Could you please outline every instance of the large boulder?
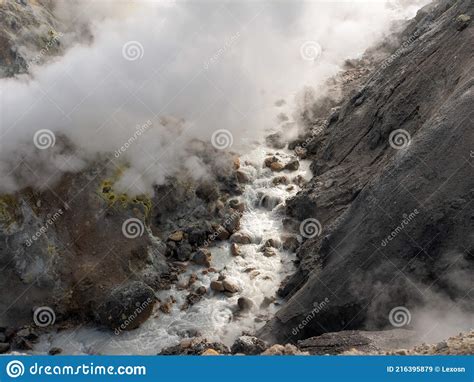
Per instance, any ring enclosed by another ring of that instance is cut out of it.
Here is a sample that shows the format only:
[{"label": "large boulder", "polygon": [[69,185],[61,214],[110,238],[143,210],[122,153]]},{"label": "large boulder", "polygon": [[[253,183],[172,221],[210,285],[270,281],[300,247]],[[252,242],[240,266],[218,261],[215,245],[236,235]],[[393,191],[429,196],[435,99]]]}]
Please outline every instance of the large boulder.
[{"label": "large boulder", "polygon": [[149,318],[153,310],[153,307],[156,301],[155,295],[153,290],[145,284],[141,282],[130,282],[118,287],[112,291],[106,300],[102,304],[97,307],[97,317],[100,323],[111,328],[117,332],[131,330],[138,327]]}]

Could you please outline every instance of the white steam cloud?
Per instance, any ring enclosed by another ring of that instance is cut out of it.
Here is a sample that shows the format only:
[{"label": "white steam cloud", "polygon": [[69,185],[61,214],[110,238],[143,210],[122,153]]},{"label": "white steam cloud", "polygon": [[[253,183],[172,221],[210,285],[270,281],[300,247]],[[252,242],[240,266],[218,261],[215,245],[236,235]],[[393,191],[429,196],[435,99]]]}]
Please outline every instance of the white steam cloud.
[{"label": "white steam cloud", "polygon": [[[322,93],[324,80],[337,72],[345,58],[360,56],[366,48],[383,37],[392,21],[413,16],[420,5],[428,1],[409,2],[391,1],[235,2],[106,1],[77,3],[60,1],[54,12],[70,30],[90,36],[82,38],[83,43],[70,47],[65,55],[44,66],[30,66],[31,75],[1,80],[0,177],[0,193],[15,191],[30,185],[40,188],[55,182],[64,171],[78,171],[107,154],[115,163],[122,162],[128,165],[119,186],[130,193],[150,192],[153,185],[163,183],[167,177],[185,169],[198,178],[206,175],[205,166],[191,151],[189,143],[197,139],[209,142],[214,131],[224,128],[232,133],[233,141],[232,150],[241,150],[279,123],[271,106],[279,98],[290,99],[302,86],[309,85]],[[33,142],[34,134],[41,129],[51,130],[56,136],[55,145],[45,150],[38,149]],[[118,149],[121,156],[114,157]]]}]

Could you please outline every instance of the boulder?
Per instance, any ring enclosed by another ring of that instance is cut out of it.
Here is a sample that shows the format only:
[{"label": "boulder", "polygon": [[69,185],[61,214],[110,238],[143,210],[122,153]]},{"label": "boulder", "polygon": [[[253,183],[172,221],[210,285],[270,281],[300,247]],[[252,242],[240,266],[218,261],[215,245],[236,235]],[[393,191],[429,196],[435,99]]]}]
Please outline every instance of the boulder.
[{"label": "boulder", "polygon": [[177,259],[180,261],[188,261],[190,258],[192,253],[192,249],[191,245],[187,242],[182,242],[177,248],[176,253]]},{"label": "boulder", "polygon": [[260,354],[266,350],[267,346],[265,342],[256,337],[248,336],[244,335],[237,338],[231,348],[231,352],[234,354],[257,355]]},{"label": "boulder", "polygon": [[112,329],[123,330],[131,330],[138,327],[150,317],[156,300],[154,291],[144,283],[136,281],[126,283],[111,291],[107,299],[102,304],[98,306],[96,312],[98,321],[102,324]]}]

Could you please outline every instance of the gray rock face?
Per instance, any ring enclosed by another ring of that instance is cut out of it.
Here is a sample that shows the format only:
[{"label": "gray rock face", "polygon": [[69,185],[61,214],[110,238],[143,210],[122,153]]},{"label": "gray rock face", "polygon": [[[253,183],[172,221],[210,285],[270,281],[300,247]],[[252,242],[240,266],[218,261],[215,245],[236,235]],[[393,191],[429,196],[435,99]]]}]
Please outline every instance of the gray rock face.
[{"label": "gray rock face", "polygon": [[472,310],[466,290],[472,290],[474,265],[472,256],[474,245],[472,203],[474,196],[473,159],[474,135],[473,127],[474,82],[469,69],[474,63],[472,44],[472,22],[460,31],[455,20],[459,14],[472,16],[474,5],[471,1],[439,1],[421,12],[400,37],[402,44],[390,59],[384,61],[361,88],[341,106],[337,120],[332,121],[313,146],[308,145],[308,151],[312,155],[314,178],[288,205],[288,213],[301,221],[308,218],[318,219],[323,227],[321,235],[305,240],[298,253],[301,263],[300,269],[289,282],[286,294],[292,296],[260,334],[272,341],[284,341],[312,310],[313,303],[329,298],[330,303],[296,333],[295,339],[302,339],[328,332],[364,328],[371,329],[389,327],[389,313],[393,307],[404,306],[412,313],[412,321],[416,324],[416,310],[431,303],[434,297],[446,301],[456,301],[459,306]]}]

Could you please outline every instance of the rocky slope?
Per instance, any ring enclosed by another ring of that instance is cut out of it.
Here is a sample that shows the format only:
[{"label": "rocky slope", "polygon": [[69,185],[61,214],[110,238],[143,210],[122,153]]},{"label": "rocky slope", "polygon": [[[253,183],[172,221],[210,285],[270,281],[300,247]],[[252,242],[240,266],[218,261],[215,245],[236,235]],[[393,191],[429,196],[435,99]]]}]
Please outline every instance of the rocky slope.
[{"label": "rocky slope", "polygon": [[[306,145],[306,155],[311,157],[314,177],[304,190],[287,203],[287,211],[297,225],[306,219],[318,219],[322,226],[322,233],[305,241],[298,254],[301,261],[300,269],[281,291],[290,299],[260,333],[264,338],[277,343],[293,342],[327,332],[355,329],[378,329],[390,327],[390,311],[400,305],[412,313],[413,324],[417,321],[416,310],[443,301],[445,311],[454,306],[472,310],[474,223],[472,204],[474,195],[473,166],[474,133],[472,128],[473,90],[472,65],[474,61],[472,16],[474,7],[471,1],[453,1],[438,1],[422,9],[400,37],[401,45],[329,116],[316,115],[326,121],[320,134],[313,136]],[[326,299],[330,301],[327,307],[308,320],[314,305]]]}]

